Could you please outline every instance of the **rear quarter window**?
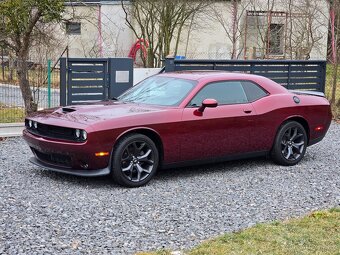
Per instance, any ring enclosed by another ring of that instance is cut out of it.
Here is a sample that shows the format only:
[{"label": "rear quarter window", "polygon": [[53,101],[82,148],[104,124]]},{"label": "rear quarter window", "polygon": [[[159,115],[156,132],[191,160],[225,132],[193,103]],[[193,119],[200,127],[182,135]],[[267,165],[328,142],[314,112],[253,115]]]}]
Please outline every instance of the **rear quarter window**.
[{"label": "rear quarter window", "polygon": [[247,98],[249,102],[253,102],[268,95],[268,92],[267,92],[258,85],[252,82],[248,81],[243,81],[242,84],[244,90],[246,94]]}]

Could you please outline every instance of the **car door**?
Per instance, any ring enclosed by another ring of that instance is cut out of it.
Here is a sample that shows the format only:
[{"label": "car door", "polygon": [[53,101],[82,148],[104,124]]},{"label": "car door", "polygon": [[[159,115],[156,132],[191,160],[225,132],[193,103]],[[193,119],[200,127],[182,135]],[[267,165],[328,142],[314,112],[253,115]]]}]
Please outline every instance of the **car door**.
[{"label": "car door", "polygon": [[[262,99],[270,95],[269,93],[260,86],[252,81],[242,81],[242,85],[247,96],[248,101],[252,104],[254,112],[256,113],[252,122],[252,129],[249,133],[250,138],[249,143],[252,151],[260,152],[267,151],[273,142],[273,129],[275,133],[275,129],[272,125],[272,121],[276,118],[275,113],[269,118],[263,118],[263,116],[258,114],[259,106],[263,104],[264,101]],[[269,108],[267,104],[266,108],[270,111],[270,106]]]},{"label": "car door", "polygon": [[[234,154],[248,152],[251,148],[249,140],[254,114],[253,106],[249,103],[243,88],[241,81],[221,81],[206,84],[192,99],[183,112],[182,121],[182,131],[179,137],[181,140],[181,158],[183,161],[190,160],[196,160],[222,157]],[[217,100],[218,104],[217,108],[206,108],[202,114],[197,114],[197,110],[203,100],[208,98]]]}]

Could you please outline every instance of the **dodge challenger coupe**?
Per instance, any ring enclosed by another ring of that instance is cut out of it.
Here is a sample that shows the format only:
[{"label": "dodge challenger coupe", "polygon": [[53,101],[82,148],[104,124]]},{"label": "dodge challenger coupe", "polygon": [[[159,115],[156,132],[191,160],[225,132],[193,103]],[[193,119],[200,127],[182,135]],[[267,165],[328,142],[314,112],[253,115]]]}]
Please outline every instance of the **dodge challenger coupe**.
[{"label": "dodge challenger coupe", "polygon": [[264,77],[249,74],[218,72],[195,72],[166,73],[150,77],[133,87],[117,98],[86,105],[75,105],[45,110],[36,113],[25,120],[26,127],[23,134],[34,155],[30,160],[34,164],[49,170],[80,176],[92,176],[111,175],[116,182],[124,186],[135,187],[143,185],[150,181],[158,168],[164,168],[213,162],[265,155],[270,155],[276,163],[287,166],[295,165],[303,158],[307,147],[321,141],[325,135],[331,123],[331,112],[329,103],[324,97],[322,93],[301,91],[292,93],[280,85]]}]

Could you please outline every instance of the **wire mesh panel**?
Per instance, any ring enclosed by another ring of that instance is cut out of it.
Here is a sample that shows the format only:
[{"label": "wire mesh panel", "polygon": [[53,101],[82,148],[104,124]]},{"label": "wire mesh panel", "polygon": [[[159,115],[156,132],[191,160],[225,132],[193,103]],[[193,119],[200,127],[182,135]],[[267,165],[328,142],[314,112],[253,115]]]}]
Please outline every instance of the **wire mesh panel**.
[{"label": "wire mesh panel", "polygon": [[[22,122],[25,116],[25,107],[19,83],[19,79],[17,73],[17,69],[15,61],[5,61],[1,63],[0,70],[0,123]],[[39,110],[60,105],[59,94],[59,78],[60,72],[58,68],[48,70],[47,63],[40,64],[28,62],[28,66],[29,68],[27,76],[29,82],[33,100],[37,105]],[[50,84],[51,88],[49,97],[48,81],[47,76],[50,71]]]}]

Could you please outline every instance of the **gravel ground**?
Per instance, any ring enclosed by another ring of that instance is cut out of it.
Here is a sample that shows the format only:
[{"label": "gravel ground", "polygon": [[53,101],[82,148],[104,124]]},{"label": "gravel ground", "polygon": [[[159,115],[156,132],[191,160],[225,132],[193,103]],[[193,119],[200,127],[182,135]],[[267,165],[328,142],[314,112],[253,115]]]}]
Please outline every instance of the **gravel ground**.
[{"label": "gravel ground", "polygon": [[303,215],[313,210],[338,206],[340,198],[340,125],[333,123],[326,137],[322,142],[307,149],[305,159],[295,167],[278,166],[264,158],[231,162],[204,166],[160,171],[151,183],[144,187],[133,189],[122,188],[115,185],[107,178],[83,178],[43,171],[27,163],[31,153],[21,138],[10,139],[0,142],[0,254],[131,254],[137,251],[166,248],[178,250],[192,247],[204,240],[220,234],[248,227],[260,222],[265,222]]}]

